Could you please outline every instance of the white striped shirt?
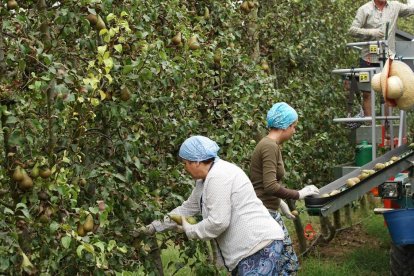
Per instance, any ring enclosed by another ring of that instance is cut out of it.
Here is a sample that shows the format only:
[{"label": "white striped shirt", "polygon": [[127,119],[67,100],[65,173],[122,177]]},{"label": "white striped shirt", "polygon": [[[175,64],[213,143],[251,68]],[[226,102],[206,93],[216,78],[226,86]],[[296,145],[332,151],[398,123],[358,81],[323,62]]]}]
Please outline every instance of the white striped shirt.
[{"label": "white striped shirt", "polygon": [[[253,254],[263,248],[256,248],[260,244],[268,244],[263,241],[278,240],[283,240],[284,236],[284,232],[280,226],[271,216],[263,204],[257,197],[248,176],[240,168],[233,164],[223,160],[218,160],[210,170],[204,182],[201,180],[196,181],[196,186],[189,197],[182,205],[170,212],[187,216],[202,213],[203,220],[195,225],[191,225],[187,233],[188,238],[196,238],[204,240],[215,239],[218,244],[226,266],[230,271],[234,269],[241,260],[246,257]],[[152,224],[156,227],[157,231],[162,230],[163,226]]]}]

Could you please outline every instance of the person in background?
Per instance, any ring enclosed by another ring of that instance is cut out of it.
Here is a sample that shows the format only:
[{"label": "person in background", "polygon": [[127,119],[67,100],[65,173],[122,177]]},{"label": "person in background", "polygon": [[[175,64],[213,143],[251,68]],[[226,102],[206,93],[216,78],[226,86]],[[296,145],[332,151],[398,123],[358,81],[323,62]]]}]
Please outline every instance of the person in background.
[{"label": "person in background", "polygon": [[[388,42],[388,56],[395,57],[395,36],[398,17],[410,16],[414,14],[414,0],[408,0],[406,5],[398,1],[376,0],[371,0],[359,8],[349,30],[350,35],[363,41],[369,41],[384,40],[387,36]],[[360,68],[373,67],[380,67],[380,62],[378,54],[374,53],[370,53],[368,46],[361,49],[360,64]],[[364,116],[372,116],[371,103],[371,95],[370,91],[363,91],[363,106]],[[388,22],[388,32],[386,37],[385,34]]]},{"label": "person in background", "polygon": [[294,219],[295,217],[290,211],[289,206],[281,199],[303,199],[307,196],[311,196],[319,194],[318,188],[313,185],[306,186],[299,191],[286,188],[282,185],[282,181],[285,174],[285,170],[281,150],[282,144],[288,140],[294,135],[296,126],[298,121],[298,113],[290,106],[284,102],[280,102],[273,105],[267,114],[267,125],[269,129],[267,136],[261,139],[255,148],[251,158],[250,171],[250,178],[256,193],[273,217],[282,228],[285,234],[284,243],[282,255],[286,275],[295,275],[299,267],[298,259],[295,253],[290,236],[278,210],[280,210],[287,218]]},{"label": "person in background", "polygon": [[[187,200],[180,206],[171,211],[168,215],[181,215],[182,228],[189,239],[213,240],[218,249],[219,255],[225,266],[234,275],[282,275],[283,268],[280,261],[283,244],[284,233],[281,227],[272,218],[263,204],[257,197],[248,176],[236,165],[220,159],[217,154],[219,147],[215,142],[205,136],[192,136],[184,141],[179,150],[179,156],[182,160],[186,171],[195,181],[195,187]],[[145,233],[150,234],[176,228],[177,224],[167,217],[162,221],[154,221],[144,228]],[[195,224],[189,224],[185,217],[202,214],[202,220]]]}]

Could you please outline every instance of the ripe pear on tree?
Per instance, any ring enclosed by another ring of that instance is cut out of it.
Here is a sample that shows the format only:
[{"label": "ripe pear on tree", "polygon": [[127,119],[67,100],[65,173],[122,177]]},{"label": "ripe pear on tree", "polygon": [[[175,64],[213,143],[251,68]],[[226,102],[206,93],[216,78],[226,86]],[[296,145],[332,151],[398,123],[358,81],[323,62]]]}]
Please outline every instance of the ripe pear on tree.
[{"label": "ripe pear on tree", "polygon": [[84,229],[86,233],[92,231],[94,227],[94,223],[93,216],[90,214],[88,214],[86,218],[85,223],[83,225],[83,229]]},{"label": "ripe pear on tree", "polygon": [[43,178],[45,179],[51,176],[52,172],[51,171],[48,167],[44,166],[44,168],[43,166],[39,172],[39,175]]},{"label": "ripe pear on tree", "polygon": [[14,10],[18,8],[18,4],[16,0],[8,0],[7,3],[7,9],[10,10]]},{"label": "ripe pear on tree", "polygon": [[86,235],[86,233],[82,224],[80,223],[78,223],[77,231],[78,235],[82,237]]},{"label": "ripe pear on tree", "polygon": [[206,6],[205,8],[204,15],[204,19],[206,19],[206,20],[210,18],[210,12],[208,8]]},{"label": "ripe pear on tree", "polygon": [[33,180],[26,174],[24,174],[23,178],[20,182],[19,184],[19,188],[23,191],[27,191],[31,189],[33,186]]},{"label": "ripe pear on tree", "polygon": [[197,36],[194,35],[189,39],[188,44],[189,48],[192,50],[196,50],[200,48],[200,45],[197,39]]},{"label": "ripe pear on tree", "polygon": [[88,14],[87,18],[86,18],[90,23],[91,25],[95,26],[97,23],[98,19],[97,15],[93,14]]},{"label": "ripe pear on tree", "polygon": [[270,68],[267,62],[268,61],[263,60],[261,64],[261,68],[266,72],[269,72],[270,70]]},{"label": "ripe pear on tree", "polygon": [[130,99],[131,95],[130,91],[129,91],[128,87],[123,87],[121,90],[120,95],[120,99],[123,101],[128,101]]},{"label": "ripe pear on tree", "polygon": [[172,39],[173,44],[178,45],[180,45],[182,42],[182,36],[181,32],[178,32]]},{"label": "ripe pear on tree", "polygon": [[39,175],[40,171],[37,164],[36,163],[31,172],[31,174],[30,172],[32,178],[37,178]]},{"label": "ripe pear on tree", "polygon": [[241,5],[240,4],[240,9],[245,13],[247,14],[248,13],[252,10],[251,9],[249,5],[249,1],[243,1]]},{"label": "ripe pear on tree", "polygon": [[97,16],[96,29],[99,31],[105,28],[106,28],[105,22],[104,22],[102,18],[99,15]]},{"label": "ripe pear on tree", "polygon": [[20,166],[17,166],[14,171],[12,177],[15,181],[19,181],[23,180],[24,175]]}]

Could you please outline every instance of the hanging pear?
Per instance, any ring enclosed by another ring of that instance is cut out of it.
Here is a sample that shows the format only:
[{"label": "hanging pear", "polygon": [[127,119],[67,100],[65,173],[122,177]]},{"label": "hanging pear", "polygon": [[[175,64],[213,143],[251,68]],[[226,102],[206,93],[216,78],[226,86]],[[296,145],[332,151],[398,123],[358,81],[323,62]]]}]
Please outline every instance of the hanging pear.
[{"label": "hanging pear", "polygon": [[77,229],[77,231],[78,235],[82,237],[86,235],[83,225],[80,223],[79,222]]},{"label": "hanging pear", "polygon": [[182,43],[182,36],[181,32],[179,32],[172,38],[172,42],[176,45],[180,45],[178,44]]},{"label": "hanging pear", "polygon": [[240,8],[243,12],[247,14],[248,13],[250,12],[250,9],[248,1],[244,1],[241,5]]},{"label": "hanging pear", "polygon": [[264,59],[261,64],[261,68],[266,72],[269,72],[270,68],[268,64]]},{"label": "hanging pear", "polygon": [[42,167],[42,168],[39,173],[40,176],[45,179],[51,176],[52,172],[51,171],[48,167]]},{"label": "hanging pear", "polygon": [[87,18],[86,18],[90,23],[92,25],[96,25],[98,20],[98,19],[97,15],[93,14],[88,14]]},{"label": "hanging pear", "polygon": [[33,181],[26,173],[23,177],[23,178],[19,184],[19,188],[23,191],[27,191],[31,189],[33,186]]},{"label": "hanging pear", "polygon": [[99,31],[105,28],[106,28],[106,26],[102,18],[99,15],[97,16],[96,29]]},{"label": "hanging pear", "polygon": [[36,178],[38,177],[40,172],[37,163],[33,168],[30,174],[32,178]]},{"label": "hanging pear", "polygon": [[189,48],[192,50],[196,50],[200,48],[200,45],[198,41],[197,40],[197,35],[196,37],[195,35],[191,37],[188,42]]},{"label": "hanging pear", "polygon": [[16,0],[8,0],[7,3],[7,9],[10,10],[14,10],[18,8],[18,4]]},{"label": "hanging pear", "polygon": [[210,18],[210,12],[208,8],[206,6],[205,8],[204,15],[204,19],[206,19],[206,20]]},{"label": "hanging pear", "polygon": [[20,166],[17,166],[14,171],[12,177],[15,181],[19,181],[23,180],[24,175]]},{"label": "hanging pear", "polygon": [[222,57],[222,54],[220,49],[217,49],[214,54],[214,55],[213,59],[215,64],[220,65]]},{"label": "hanging pear", "polygon": [[91,214],[87,214],[89,215],[87,216],[84,224],[83,225],[83,229],[84,229],[86,233],[92,231],[94,226],[94,222],[93,218]]},{"label": "hanging pear", "polygon": [[120,98],[123,101],[128,101],[130,99],[131,95],[131,94],[128,88],[126,87],[124,87],[121,89]]}]

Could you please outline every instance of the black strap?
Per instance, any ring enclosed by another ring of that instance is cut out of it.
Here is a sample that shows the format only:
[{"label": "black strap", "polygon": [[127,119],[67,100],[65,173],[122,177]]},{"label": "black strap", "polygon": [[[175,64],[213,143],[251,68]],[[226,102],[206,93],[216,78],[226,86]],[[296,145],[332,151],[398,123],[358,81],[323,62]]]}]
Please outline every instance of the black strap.
[{"label": "black strap", "polygon": [[352,67],[351,70],[351,80],[349,94],[347,104],[347,108],[348,114],[349,116],[352,112],[352,108],[354,100],[354,96],[356,93],[359,98],[359,93],[358,82],[357,82],[354,70],[354,67]]}]

